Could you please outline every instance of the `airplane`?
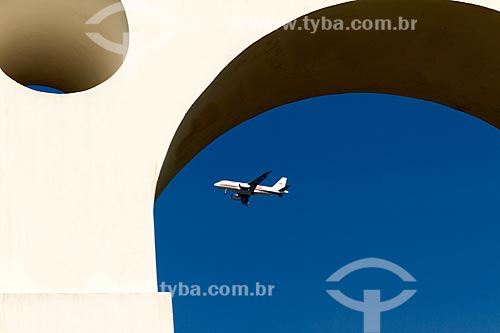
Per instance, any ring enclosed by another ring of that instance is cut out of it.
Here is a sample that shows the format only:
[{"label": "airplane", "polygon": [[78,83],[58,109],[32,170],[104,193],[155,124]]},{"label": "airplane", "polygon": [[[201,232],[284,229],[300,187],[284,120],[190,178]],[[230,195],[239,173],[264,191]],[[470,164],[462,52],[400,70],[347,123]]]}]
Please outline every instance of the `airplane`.
[{"label": "airplane", "polygon": [[285,194],[289,194],[288,189],[292,186],[286,184],[288,178],[283,177],[275,184],[272,187],[260,185],[272,171],[268,171],[249,182],[238,182],[226,180],[222,180],[214,184],[214,187],[224,190],[225,195],[228,191],[235,192],[230,197],[231,200],[239,200],[243,205],[248,206],[250,197],[253,195],[276,195],[281,198]]}]

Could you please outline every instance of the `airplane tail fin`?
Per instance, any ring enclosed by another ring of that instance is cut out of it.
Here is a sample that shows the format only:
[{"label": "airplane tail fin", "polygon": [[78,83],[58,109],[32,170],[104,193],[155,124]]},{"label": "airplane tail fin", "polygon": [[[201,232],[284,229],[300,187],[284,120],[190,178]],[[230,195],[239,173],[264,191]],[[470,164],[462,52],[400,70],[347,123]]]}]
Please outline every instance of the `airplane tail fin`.
[{"label": "airplane tail fin", "polygon": [[278,190],[276,191],[281,191],[281,190],[286,188],[287,179],[286,177],[282,177],[274,186],[273,184],[273,189]]}]

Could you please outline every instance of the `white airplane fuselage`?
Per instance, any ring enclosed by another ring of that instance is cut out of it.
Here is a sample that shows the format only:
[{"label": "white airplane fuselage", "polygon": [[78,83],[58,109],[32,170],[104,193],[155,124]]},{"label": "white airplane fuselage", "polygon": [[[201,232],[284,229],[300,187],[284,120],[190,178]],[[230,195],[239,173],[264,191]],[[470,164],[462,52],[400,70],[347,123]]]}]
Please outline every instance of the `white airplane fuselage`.
[{"label": "white airplane fuselage", "polygon": [[[214,184],[215,188],[223,189],[227,194],[227,191],[233,192],[239,194],[250,194],[251,190],[251,186],[247,183],[243,182],[238,182],[226,180],[222,180]],[[255,189],[252,194],[255,195],[276,195],[280,196],[284,194],[289,194],[288,190],[280,192],[279,189],[269,186],[257,185]]]}]

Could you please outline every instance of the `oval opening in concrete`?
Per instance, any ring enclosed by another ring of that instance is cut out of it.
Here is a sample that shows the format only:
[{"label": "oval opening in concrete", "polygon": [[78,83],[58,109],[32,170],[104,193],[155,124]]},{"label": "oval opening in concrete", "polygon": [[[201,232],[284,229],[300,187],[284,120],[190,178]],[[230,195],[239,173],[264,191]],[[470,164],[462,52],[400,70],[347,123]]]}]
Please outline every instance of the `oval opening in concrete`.
[{"label": "oval opening in concrete", "polygon": [[128,23],[123,5],[115,0],[64,1],[57,0],[26,0],[22,1],[3,1],[0,5],[0,21],[2,25],[0,32],[0,67],[5,74],[23,86],[36,85],[53,87],[66,93],[80,92],[93,88],[110,78],[122,65],[128,46]]}]

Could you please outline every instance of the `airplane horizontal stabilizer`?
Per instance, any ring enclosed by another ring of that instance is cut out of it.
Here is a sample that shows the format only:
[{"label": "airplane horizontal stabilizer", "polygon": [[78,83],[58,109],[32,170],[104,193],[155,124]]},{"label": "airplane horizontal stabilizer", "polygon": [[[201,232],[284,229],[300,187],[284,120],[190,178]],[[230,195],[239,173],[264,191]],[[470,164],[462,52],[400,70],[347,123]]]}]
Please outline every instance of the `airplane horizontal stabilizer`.
[{"label": "airplane horizontal stabilizer", "polygon": [[284,192],[290,188],[291,186],[292,185],[288,185],[284,186],[281,190],[280,188],[279,192]]}]

